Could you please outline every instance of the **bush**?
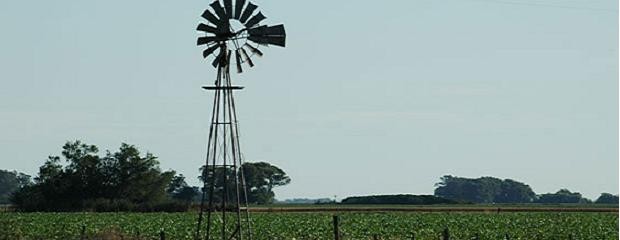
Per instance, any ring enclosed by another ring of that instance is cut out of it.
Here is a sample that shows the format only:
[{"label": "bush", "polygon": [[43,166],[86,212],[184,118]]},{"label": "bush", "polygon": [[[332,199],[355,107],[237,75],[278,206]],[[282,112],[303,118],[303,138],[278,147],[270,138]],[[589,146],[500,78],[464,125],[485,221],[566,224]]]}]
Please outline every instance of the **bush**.
[{"label": "bush", "polygon": [[436,197],[431,195],[406,195],[402,194],[400,195],[389,195],[367,196],[363,196],[349,197],[342,200],[341,204],[402,204],[421,205],[444,204],[454,204],[458,202],[446,199],[440,197]]}]

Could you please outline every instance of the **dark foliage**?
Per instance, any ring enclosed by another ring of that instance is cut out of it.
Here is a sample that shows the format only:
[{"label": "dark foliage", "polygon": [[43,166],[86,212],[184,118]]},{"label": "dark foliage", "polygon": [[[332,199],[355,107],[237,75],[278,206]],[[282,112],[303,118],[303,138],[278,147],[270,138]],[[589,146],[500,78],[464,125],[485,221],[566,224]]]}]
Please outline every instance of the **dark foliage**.
[{"label": "dark foliage", "polygon": [[591,203],[590,199],[583,198],[581,194],[577,192],[571,192],[566,189],[562,189],[555,193],[550,193],[539,195],[536,203],[552,204],[567,203]]},{"label": "dark foliage", "polygon": [[458,202],[450,200],[443,198],[430,195],[408,195],[402,194],[400,195],[388,195],[366,196],[360,196],[350,197],[346,198],[341,201],[342,204],[393,204],[404,205],[408,204],[415,205],[421,205],[444,204],[454,204]]},{"label": "dark foliage", "polygon": [[119,150],[113,153],[108,152],[103,156],[98,155],[98,148],[93,145],[84,144],[79,141],[65,143],[63,147],[62,155],[66,164],[61,164],[61,157],[51,155],[40,169],[34,184],[23,187],[13,195],[11,200],[20,211],[159,211],[166,210],[173,211],[187,209],[189,204],[176,201],[173,199],[186,199],[186,185],[182,176],[175,177],[175,171],[161,171],[156,157],[149,153],[142,156],[136,147],[126,144],[122,144]]},{"label": "dark foliage", "polygon": [[[275,195],[272,188],[289,184],[291,180],[284,171],[276,166],[264,162],[252,163],[247,162],[242,165],[243,177],[241,171],[235,174],[231,169],[218,168],[212,169],[207,169],[203,166],[201,169],[202,173],[201,181],[207,181],[207,186],[211,186],[212,181],[215,183],[213,188],[214,196],[213,201],[217,203],[223,201],[219,197],[224,195],[224,191],[225,181],[228,191],[228,199],[232,202],[235,198],[235,176],[240,183],[242,176],[245,180],[247,191],[247,198],[249,203],[256,204],[266,204],[273,203]],[[244,193],[240,188],[240,198],[244,200]],[[205,190],[208,196],[211,188]]]},{"label": "dark foliage", "polygon": [[508,179],[504,180],[491,177],[483,177],[475,179],[464,178],[447,175],[441,178],[441,182],[437,183],[434,195],[440,197],[457,201],[463,201],[477,203],[531,203],[536,199],[536,195],[529,186],[523,183]]},{"label": "dark foliage", "polygon": [[8,204],[11,195],[19,189],[31,184],[31,177],[28,175],[14,171],[0,170],[0,204]]},{"label": "dark foliage", "polygon": [[595,203],[600,204],[619,204],[619,196],[617,195],[613,195],[609,193],[602,193],[599,197],[595,202]]}]

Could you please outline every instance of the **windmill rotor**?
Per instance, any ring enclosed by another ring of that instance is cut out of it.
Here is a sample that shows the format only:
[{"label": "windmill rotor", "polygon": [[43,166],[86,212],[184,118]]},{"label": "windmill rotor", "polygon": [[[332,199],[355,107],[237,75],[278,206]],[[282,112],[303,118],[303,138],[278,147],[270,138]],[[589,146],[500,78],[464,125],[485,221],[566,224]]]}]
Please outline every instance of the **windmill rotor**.
[{"label": "windmill rotor", "polygon": [[[202,17],[207,21],[198,25],[196,30],[205,34],[197,39],[197,45],[202,46],[207,45],[203,51],[203,56],[205,59],[213,56],[212,64],[215,68],[230,66],[230,60],[235,59],[238,74],[243,72],[243,64],[254,67],[253,56],[263,56],[263,52],[258,49],[262,46],[274,46],[285,47],[286,43],[286,35],[284,27],[282,24],[271,26],[261,24],[261,22],[267,18],[261,11],[258,11],[258,6],[246,0],[216,0],[209,4],[210,7],[203,12]],[[233,29],[231,21],[237,21],[241,29]],[[233,51],[235,56],[231,57]]]}]

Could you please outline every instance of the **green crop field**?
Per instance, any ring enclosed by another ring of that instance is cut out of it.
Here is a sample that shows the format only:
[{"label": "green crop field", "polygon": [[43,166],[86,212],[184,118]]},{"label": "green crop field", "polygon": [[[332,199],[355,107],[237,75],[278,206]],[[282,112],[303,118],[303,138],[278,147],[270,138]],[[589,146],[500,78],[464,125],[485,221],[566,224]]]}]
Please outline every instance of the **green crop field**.
[{"label": "green crop field", "polygon": [[[507,234],[510,239],[618,239],[618,214],[612,213],[502,213],[498,214],[484,213],[341,213],[340,218],[340,228],[342,239],[373,239],[376,235],[377,239],[411,239],[415,233],[415,239],[439,239],[444,229],[448,227],[451,239],[471,239],[477,235],[482,239],[505,239]],[[166,239],[191,239],[196,218],[196,213],[19,213],[0,213],[0,239],[79,239],[81,230],[84,225],[87,235],[91,237],[104,232],[112,232],[124,235],[123,239],[158,239],[161,229],[166,233]],[[252,213],[254,239],[333,239],[332,213]]]}]

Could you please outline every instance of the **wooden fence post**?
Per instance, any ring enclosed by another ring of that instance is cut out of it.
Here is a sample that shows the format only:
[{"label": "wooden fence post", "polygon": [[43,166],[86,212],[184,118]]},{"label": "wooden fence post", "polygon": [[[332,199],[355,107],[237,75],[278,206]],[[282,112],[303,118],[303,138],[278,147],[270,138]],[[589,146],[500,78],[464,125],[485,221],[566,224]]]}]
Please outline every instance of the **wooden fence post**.
[{"label": "wooden fence post", "polygon": [[339,216],[335,215],[334,214],[333,219],[334,235],[334,239],[336,240],[340,240],[339,223]]},{"label": "wooden fence post", "polygon": [[165,237],[165,233],[163,229],[160,231],[160,240],[165,240],[166,238]]},{"label": "wooden fence post", "polygon": [[443,234],[443,240],[449,240],[450,238],[449,230],[447,226],[444,230],[442,236]]},{"label": "wooden fence post", "polygon": [[82,227],[80,235],[80,240],[85,240],[86,238],[86,233],[85,235],[86,227],[85,225],[82,225]]}]

